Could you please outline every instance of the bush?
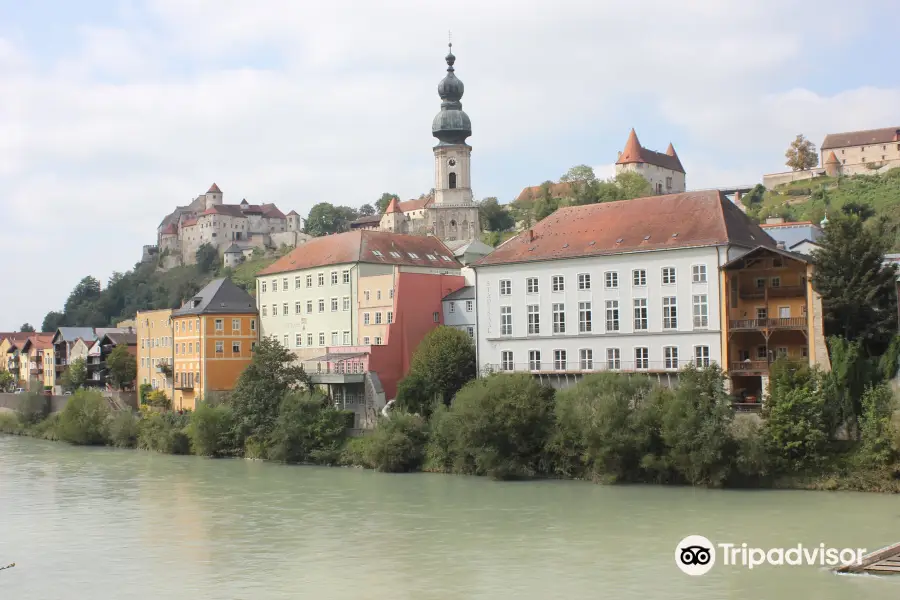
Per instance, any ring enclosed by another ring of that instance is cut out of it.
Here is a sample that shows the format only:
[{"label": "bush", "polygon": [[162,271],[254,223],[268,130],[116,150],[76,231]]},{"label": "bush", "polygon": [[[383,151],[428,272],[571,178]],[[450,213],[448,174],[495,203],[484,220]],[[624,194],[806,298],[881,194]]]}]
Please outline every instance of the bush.
[{"label": "bush", "polygon": [[60,440],[59,429],[60,413],[54,413],[44,420],[34,425],[28,430],[28,434],[33,437],[52,441],[56,441]]},{"label": "bush", "polygon": [[883,466],[890,464],[894,459],[896,455],[893,445],[894,432],[891,421],[894,401],[891,389],[886,383],[866,389],[862,399],[863,413],[860,420],[861,441],[858,456],[862,467],[874,465]]},{"label": "bush", "polygon": [[667,394],[644,376],[632,376],[610,373],[588,375],[576,385],[557,393],[555,407],[556,424],[548,446],[548,453],[552,459],[555,472],[565,477],[574,477],[608,481],[641,481],[647,479],[641,465],[646,455],[660,452],[659,434],[659,396]]},{"label": "bush", "polygon": [[189,415],[180,415],[176,413],[152,413],[140,420],[137,442],[137,448],[170,454],[190,454],[190,440],[184,430],[189,423]]},{"label": "bush", "polygon": [[320,464],[336,464],[339,459],[347,428],[352,422],[352,413],[335,409],[327,399],[317,394],[305,392],[289,392],[284,396],[274,428],[268,439],[267,455],[270,459],[288,463],[310,462]]},{"label": "bush", "polygon": [[21,433],[22,427],[18,416],[16,412],[0,411],[0,433],[12,434],[17,435]]},{"label": "bush", "polygon": [[735,467],[734,479],[738,482],[745,482],[756,481],[769,474],[771,462],[769,456],[765,437],[763,433],[763,423],[758,415],[750,413],[737,413],[732,421],[731,434],[735,442],[734,469]]},{"label": "bush", "polygon": [[171,402],[164,390],[159,389],[153,390],[148,393],[145,398],[145,404],[149,406],[167,410],[171,409]]},{"label": "bush", "polygon": [[393,410],[389,418],[380,419],[375,430],[349,442],[344,454],[344,459],[346,463],[359,465],[385,472],[408,472],[417,470],[421,467],[424,457],[424,450],[427,439],[426,421],[421,416]]},{"label": "bush", "polygon": [[137,439],[139,431],[139,421],[132,411],[128,410],[118,410],[113,413],[109,420],[108,427],[108,441],[110,445],[118,447],[129,448],[134,448],[137,443]]},{"label": "bush", "polygon": [[498,374],[472,381],[457,394],[448,413],[439,418],[440,433],[433,443],[440,446],[426,450],[433,463],[443,456],[454,472],[467,474],[488,475],[497,479],[503,479],[533,476],[544,470],[543,451],[553,424],[553,390],[540,385],[530,374]]},{"label": "bush", "polygon": [[19,401],[18,418],[20,423],[25,427],[33,425],[45,419],[49,414],[49,404],[47,396],[38,392],[31,391],[21,395]]},{"label": "bush", "polygon": [[452,327],[440,326],[428,333],[419,344],[414,353],[407,378],[400,382],[397,393],[397,406],[403,410],[428,416],[433,406],[434,397],[448,404],[457,392],[476,375],[476,360],[474,344],[465,332]]},{"label": "bush", "polygon": [[193,413],[189,414],[189,424],[187,428],[187,432],[194,454],[205,456],[218,456],[235,453],[236,449],[233,436],[234,420],[231,408],[226,405],[213,406],[205,402],[201,402]]},{"label": "bush", "polygon": [[823,463],[829,428],[820,375],[806,366],[800,366],[783,361],[776,361],[772,367],[769,388],[769,397],[764,407],[763,416],[766,422],[763,430],[770,455],[781,470],[800,471]]},{"label": "bush", "polygon": [[78,445],[104,445],[107,441],[107,424],[110,414],[110,409],[107,399],[98,392],[90,390],[78,390],[71,397],[59,417],[58,434],[61,440]]}]

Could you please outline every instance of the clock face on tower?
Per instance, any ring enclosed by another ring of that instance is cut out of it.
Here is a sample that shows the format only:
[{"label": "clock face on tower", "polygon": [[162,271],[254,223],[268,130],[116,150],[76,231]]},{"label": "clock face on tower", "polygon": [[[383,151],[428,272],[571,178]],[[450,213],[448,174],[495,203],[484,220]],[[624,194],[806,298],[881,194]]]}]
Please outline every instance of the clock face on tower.
[{"label": "clock face on tower", "polygon": [[448,165],[453,168],[456,164],[456,160],[454,158],[450,158],[448,161]]}]

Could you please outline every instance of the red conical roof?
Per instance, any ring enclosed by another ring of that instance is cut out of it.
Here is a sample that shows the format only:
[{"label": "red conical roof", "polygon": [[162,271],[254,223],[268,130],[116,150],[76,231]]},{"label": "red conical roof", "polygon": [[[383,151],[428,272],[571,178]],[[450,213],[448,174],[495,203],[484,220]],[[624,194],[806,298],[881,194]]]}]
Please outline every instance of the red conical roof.
[{"label": "red conical roof", "polygon": [[673,144],[670,142],[667,148],[666,153],[667,155],[675,157],[676,153]]},{"label": "red conical roof", "polygon": [[642,147],[637,137],[634,129],[632,128],[624,149],[620,154],[616,164],[621,165],[635,163],[644,163],[658,166],[667,169],[684,173],[684,169],[675,151],[674,146],[670,143],[665,153],[661,153]]},{"label": "red conical roof", "polygon": [[620,156],[616,164],[624,164],[636,162],[645,162],[641,152],[642,148],[635,132],[634,128],[632,128],[624,149]]},{"label": "red conical roof", "polygon": [[385,211],[386,214],[393,213],[402,213],[401,209],[400,209],[396,198],[392,198],[390,202]]},{"label": "red conical roof", "polygon": [[220,189],[217,185],[216,183],[213,183],[209,189],[207,193],[222,193]]},{"label": "red conical roof", "polygon": [[833,151],[830,151],[826,161],[825,164],[839,164],[839,161]]}]

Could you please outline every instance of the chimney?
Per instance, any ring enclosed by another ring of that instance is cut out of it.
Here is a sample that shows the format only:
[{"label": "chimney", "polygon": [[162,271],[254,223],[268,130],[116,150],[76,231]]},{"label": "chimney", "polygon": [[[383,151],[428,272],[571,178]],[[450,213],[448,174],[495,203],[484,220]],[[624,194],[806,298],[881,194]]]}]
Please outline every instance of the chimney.
[{"label": "chimney", "polygon": [[777,249],[781,250],[785,250],[786,249],[785,242],[781,241],[778,241],[776,244]]},{"label": "chimney", "polygon": [[533,231],[534,230],[530,229],[528,231],[528,241],[529,243],[534,241],[534,236]]},{"label": "chimney", "polygon": [[781,217],[767,217],[766,222],[767,225],[778,224],[783,224],[785,220]]}]

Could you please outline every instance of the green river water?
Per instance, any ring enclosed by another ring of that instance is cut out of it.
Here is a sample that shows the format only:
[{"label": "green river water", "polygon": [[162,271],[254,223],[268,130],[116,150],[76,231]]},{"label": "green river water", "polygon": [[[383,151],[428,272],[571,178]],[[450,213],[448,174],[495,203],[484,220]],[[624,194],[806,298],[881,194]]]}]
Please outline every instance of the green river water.
[{"label": "green river water", "polygon": [[784,599],[856,600],[900,598],[900,577],[839,576],[812,566],[741,568],[718,565],[702,577],[687,577],[674,565],[676,543],[689,534],[765,548],[795,545],[874,548],[900,541],[900,498],[886,495],[824,492],[727,491],[651,486],[602,486],[579,482],[496,483],[485,479],[426,474],[394,475],[351,469],[284,466],[253,461],[167,456],[128,450],[77,448],[58,443],[0,435],[0,566],[14,562],[18,566],[0,572],[0,599],[256,599],[518,599]]}]

